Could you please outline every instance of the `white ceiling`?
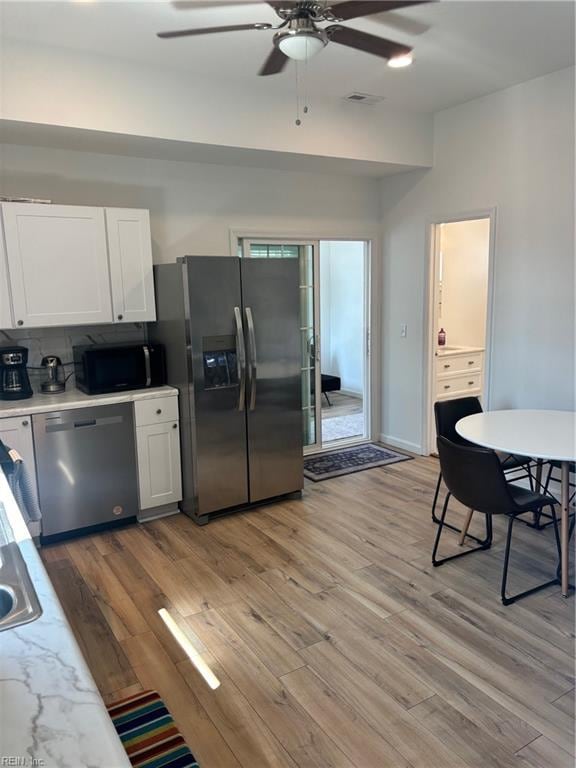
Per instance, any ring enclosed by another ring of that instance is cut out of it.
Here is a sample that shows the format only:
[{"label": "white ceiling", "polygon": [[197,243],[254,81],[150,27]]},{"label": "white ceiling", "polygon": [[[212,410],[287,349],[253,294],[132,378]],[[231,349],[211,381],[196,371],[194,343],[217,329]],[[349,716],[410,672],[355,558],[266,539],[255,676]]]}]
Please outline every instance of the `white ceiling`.
[{"label": "white ceiling", "polygon": [[[321,95],[336,100],[355,90],[385,97],[384,105],[421,112],[436,111],[574,64],[574,3],[570,0],[447,0],[352,22],[347,25],[414,46],[416,62],[407,70],[390,70],[383,60],[332,44],[308,64],[306,75],[309,97]],[[144,0],[69,0],[37,2],[0,0],[3,38],[86,51],[175,70],[206,80],[237,90],[248,89],[252,95],[265,99],[272,89],[293,95],[295,87],[294,64],[282,75],[260,79],[255,75],[271,47],[272,31],[251,31],[160,41],[154,33],[172,29],[262,21],[271,23],[278,19],[270,6],[234,2],[228,7],[207,8],[200,0],[195,8],[182,9],[167,0],[151,2]]]}]

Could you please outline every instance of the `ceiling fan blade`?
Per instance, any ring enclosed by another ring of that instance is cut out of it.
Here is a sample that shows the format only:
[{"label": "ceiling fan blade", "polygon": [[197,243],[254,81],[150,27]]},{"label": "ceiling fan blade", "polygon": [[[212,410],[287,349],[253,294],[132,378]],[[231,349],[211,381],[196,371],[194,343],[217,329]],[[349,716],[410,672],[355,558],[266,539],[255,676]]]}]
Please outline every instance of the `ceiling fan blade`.
[{"label": "ceiling fan blade", "polygon": [[384,58],[389,59],[395,56],[406,55],[413,50],[408,46],[404,45],[360,31],[351,29],[338,25],[334,25],[329,27],[325,30],[331,41]]},{"label": "ceiling fan blade", "polygon": [[156,33],[158,37],[164,39],[201,35],[225,32],[268,29],[272,28],[272,24],[248,24],[224,26],[193,29],[188,29]]},{"label": "ceiling fan blade", "polygon": [[271,75],[280,73],[284,68],[288,61],[288,57],[278,48],[274,47],[273,49],[264,63],[258,74],[261,76]]},{"label": "ceiling fan blade", "polygon": [[187,10],[209,8],[215,8],[227,6],[256,5],[261,5],[265,4],[265,0],[172,0],[171,5],[178,10]]},{"label": "ceiling fan blade", "polygon": [[430,0],[349,0],[335,5],[331,5],[330,9],[336,18],[343,20],[347,20],[386,12],[430,2]]},{"label": "ceiling fan blade", "polygon": [[414,36],[419,36],[430,30],[430,25],[425,23],[420,20],[394,12],[389,12],[372,18],[371,21],[374,24],[378,24],[396,30],[403,34]]}]

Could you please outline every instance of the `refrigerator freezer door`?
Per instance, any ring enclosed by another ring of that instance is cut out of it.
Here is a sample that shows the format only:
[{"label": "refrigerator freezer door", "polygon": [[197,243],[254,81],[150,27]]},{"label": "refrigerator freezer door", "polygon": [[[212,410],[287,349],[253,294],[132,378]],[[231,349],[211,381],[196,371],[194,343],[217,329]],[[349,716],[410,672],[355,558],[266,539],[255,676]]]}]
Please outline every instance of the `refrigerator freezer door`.
[{"label": "refrigerator freezer door", "polygon": [[246,258],[241,260],[244,313],[244,326],[247,342],[247,372],[248,465],[249,469],[250,503],[301,490],[303,483],[303,468],[300,351],[299,263],[297,259],[256,259]]},{"label": "refrigerator freezer door", "polygon": [[187,332],[189,349],[191,353],[193,406],[191,410],[195,437],[194,514],[199,516],[248,503],[248,490],[246,426],[243,391],[245,384],[244,335],[240,278],[240,259],[233,257],[187,257],[183,261],[188,284]]}]

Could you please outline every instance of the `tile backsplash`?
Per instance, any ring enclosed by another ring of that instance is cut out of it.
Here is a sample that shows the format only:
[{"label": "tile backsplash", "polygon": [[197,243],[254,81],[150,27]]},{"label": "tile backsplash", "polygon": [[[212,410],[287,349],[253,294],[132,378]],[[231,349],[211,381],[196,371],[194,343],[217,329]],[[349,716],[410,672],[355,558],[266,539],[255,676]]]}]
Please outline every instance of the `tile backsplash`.
[{"label": "tile backsplash", "polygon": [[[121,343],[144,342],[147,337],[146,325],[141,323],[132,324],[75,326],[71,327],[57,327],[29,329],[0,330],[0,346],[19,345],[27,348],[29,353],[28,362],[30,379],[34,392],[39,391],[41,382],[46,379],[46,372],[38,369],[42,358],[47,355],[57,355],[65,366],[66,375],[73,372],[72,361],[72,346],[95,343]],[[74,386],[74,376],[67,381],[67,388]]]}]

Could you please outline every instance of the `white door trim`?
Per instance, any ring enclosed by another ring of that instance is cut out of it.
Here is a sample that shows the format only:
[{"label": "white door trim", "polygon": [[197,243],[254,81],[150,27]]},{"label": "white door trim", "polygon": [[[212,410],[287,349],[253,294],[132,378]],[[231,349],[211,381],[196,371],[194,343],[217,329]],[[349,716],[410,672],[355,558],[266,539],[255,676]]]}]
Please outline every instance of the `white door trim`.
[{"label": "white door trim", "polygon": [[451,223],[481,219],[489,219],[490,224],[487,310],[486,325],[486,347],[484,357],[484,406],[486,410],[490,409],[492,393],[492,354],[494,338],[494,290],[496,227],[496,207],[481,209],[433,217],[426,222],[425,272],[425,305],[423,335],[424,340],[423,351],[423,368],[424,376],[421,435],[421,453],[428,456],[433,450],[431,430],[432,407],[434,388],[434,354],[436,346],[436,330],[433,324],[435,301],[435,273],[438,226],[444,223]]},{"label": "white door trim", "polygon": [[[365,376],[365,436],[341,443],[342,446],[381,440],[380,403],[376,398],[381,391],[381,375],[380,364],[382,341],[381,307],[377,301],[381,295],[378,291],[381,279],[382,248],[381,235],[373,231],[341,234],[337,232],[321,233],[297,230],[267,230],[258,226],[247,228],[229,228],[229,243],[230,255],[238,256],[240,240],[260,241],[297,242],[343,241],[362,242],[366,243],[365,260],[366,300],[365,304],[366,318],[366,343],[370,345],[367,357]],[[329,446],[327,450],[334,450],[335,446]],[[375,258],[375,254],[379,254],[381,258]],[[316,452],[322,451],[316,446]]]}]

